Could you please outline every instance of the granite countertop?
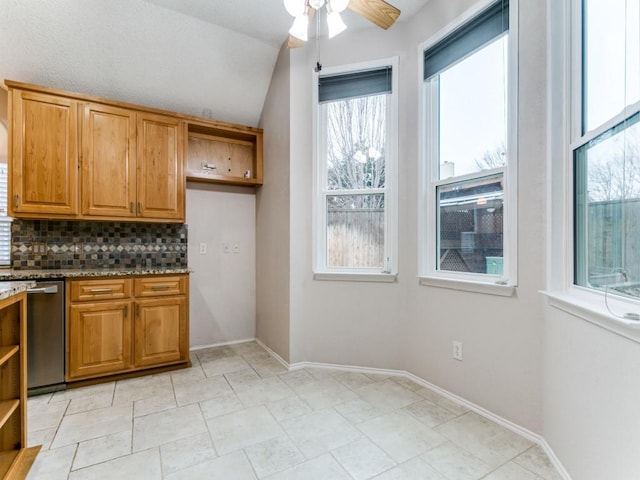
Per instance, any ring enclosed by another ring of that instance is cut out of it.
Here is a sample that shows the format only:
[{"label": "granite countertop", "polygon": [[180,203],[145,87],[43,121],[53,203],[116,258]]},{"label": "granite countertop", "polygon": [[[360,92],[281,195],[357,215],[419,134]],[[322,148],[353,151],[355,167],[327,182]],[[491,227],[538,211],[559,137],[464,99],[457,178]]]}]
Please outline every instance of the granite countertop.
[{"label": "granite countertop", "polygon": [[0,282],[0,300],[6,299],[14,295],[24,292],[35,285],[35,282],[31,281],[8,281],[6,282]]},{"label": "granite countertop", "polygon": [[189,268],[171,268],[152,267],[148,268],[122,269],[52,269],[26,270],[0,270],[0,282],[15,280],[30,280],[60,278],[103,277],[108,276],[158,275],[184,274],[192,272]]}]

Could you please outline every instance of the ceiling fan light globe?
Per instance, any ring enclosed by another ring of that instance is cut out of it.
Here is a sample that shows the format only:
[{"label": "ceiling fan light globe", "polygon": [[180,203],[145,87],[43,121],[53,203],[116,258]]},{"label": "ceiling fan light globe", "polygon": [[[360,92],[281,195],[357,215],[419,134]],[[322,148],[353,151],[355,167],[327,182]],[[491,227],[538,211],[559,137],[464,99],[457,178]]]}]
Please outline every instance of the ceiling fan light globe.
[{"label": "ceiling fan light globe", "polygon": [[344,11],[347,7],[349,3],[350,0],[327,0],[330,5],[332,11],[335,12],[340,13]]},{"label": "ceiling fan light globe", "polygon": [[329,38],[332,38],[344,31],[347,27],[343,21],[339,13],[335,11],[333,11],[327,15],[327,19],[328,33]]},{"label": "ceiling fan light globe", "polygon": [[325,0],[309,0],[309,5],[316,10],[320,9],[323,6],[325,2]]},{"label": "ceiling fan light globe", "polygon": [[296,17],[292,26],[289,31],[290,35],[299,39],[306,42],[308,39],[308,16],[305,14]]},{"label": "ceiling fan light globe", "polygon": [[297,17],[305,13],[305,0],[283,0],[285,8],[290,15],[294,17]]}]

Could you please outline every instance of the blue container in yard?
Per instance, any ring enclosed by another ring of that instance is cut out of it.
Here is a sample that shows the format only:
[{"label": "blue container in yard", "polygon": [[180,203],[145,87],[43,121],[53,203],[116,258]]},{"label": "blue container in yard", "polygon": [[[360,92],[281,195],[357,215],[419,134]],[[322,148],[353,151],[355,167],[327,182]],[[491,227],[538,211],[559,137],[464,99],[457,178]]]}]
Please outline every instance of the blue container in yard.
[{"label": "blue container in yard", "polygon": [[492,275],[503,275],[503,257],[491,257],[487,256],[486,259],[486,273]]}]

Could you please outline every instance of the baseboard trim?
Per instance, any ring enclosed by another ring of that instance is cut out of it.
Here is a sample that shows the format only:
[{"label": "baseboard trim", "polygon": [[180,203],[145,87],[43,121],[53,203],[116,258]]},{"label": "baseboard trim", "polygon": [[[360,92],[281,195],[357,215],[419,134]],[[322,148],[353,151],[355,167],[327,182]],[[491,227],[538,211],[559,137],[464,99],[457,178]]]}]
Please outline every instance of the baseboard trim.
[{"label": "baseboard trim", "polygon": [[[192,352],[197,352],[197,351],[214,347],[218,347],[227,346],[255,341],[258,339],[252,337],[250,338],[221,342],[205,345],[191,346],[189,350]],[[260,343],[262,347],[261,342],[257,342]]]},{"label": "baseboard trim", "polygon": [[563,480],[572,480],[570,476],[550,446],[543,437],[476,404],[454,394],[425,380],[410,372],[399,370],[377,368],[314,362],[300,362],[289,364],[256,337],[255,341],[262,347],[275,359],[290,371],[308,367],[312,368],[329,369],[347,372],[366,373],[406,378],[456,403],[465,407],[481,416],[490,420],[540,446],[545,452]]}]

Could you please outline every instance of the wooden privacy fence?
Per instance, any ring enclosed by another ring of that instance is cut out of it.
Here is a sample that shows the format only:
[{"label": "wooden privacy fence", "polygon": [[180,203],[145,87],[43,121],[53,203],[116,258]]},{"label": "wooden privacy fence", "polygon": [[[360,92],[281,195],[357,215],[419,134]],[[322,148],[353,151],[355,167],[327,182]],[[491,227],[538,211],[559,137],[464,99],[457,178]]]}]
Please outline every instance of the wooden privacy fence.
[{"label": "wooden privacy fence", "polygon": [[327,213],[327,261],[329,267],[358,267],[362,268],[373,267],[384,267],[384,209],[329,209]]}]

